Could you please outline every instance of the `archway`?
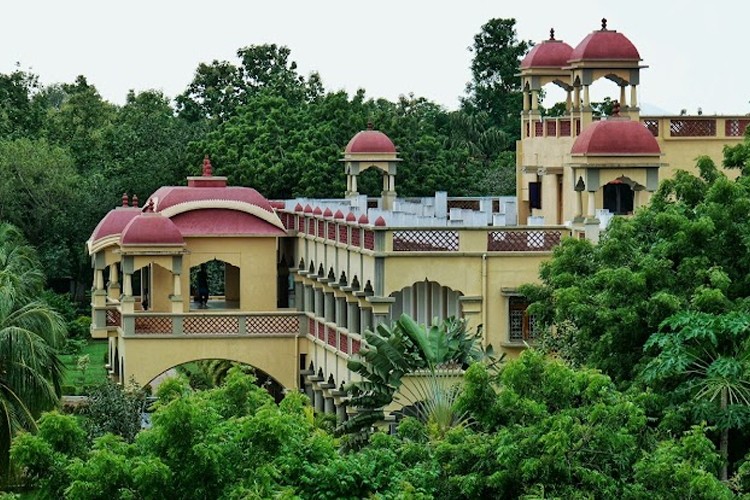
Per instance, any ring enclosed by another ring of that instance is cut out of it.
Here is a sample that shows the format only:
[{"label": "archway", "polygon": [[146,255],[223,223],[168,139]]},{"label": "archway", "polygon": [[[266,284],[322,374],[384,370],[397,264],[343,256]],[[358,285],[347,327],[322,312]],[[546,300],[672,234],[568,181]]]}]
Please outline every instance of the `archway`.
[{"label": "archway", "polygon": [[629,183],[619,179],[616,179],[603,186],[603,208],[609,210],[612,214],[619,215],[623,215],[632,214],[634,207],[634,192]]},{"label": "archway", "polygon": [[391,319],[396,320],[404,313],[409,315],[420,323],[431,324],[436,318],[438,322],[452,316],[460,317],[462,313],[459,298],[463,293],[441,285],[436,282],[425,280],[414,284],[390,295],[396,300],[391,307]]},{"label": "archway", "polygon": [[[213,259],[196,265],[190,268],[190,309],[218,309],[223,310],[240,308],[240,268],[230,263],[221,260]],[[206,285],[205,291],[207,296],[205,301],[201,300],[201,291],[205,287],[201,285]],[[201,272],[205,271],[204,277]]]},{"label": "archway", "polygon": [[223,384],[230,369],[238,367],[244,372],[251,374],[256,378],[255,384],[265,389],[274,399],[278,403],[283,399],[285,390],[282,384],[269,374],[260,369],[249,364],[222,358],[205,358],[198,359],[173,366],[150,380],[146,386],[155,392],[161,382],[170,377],[184,376],[193,390],[207,390]]}]

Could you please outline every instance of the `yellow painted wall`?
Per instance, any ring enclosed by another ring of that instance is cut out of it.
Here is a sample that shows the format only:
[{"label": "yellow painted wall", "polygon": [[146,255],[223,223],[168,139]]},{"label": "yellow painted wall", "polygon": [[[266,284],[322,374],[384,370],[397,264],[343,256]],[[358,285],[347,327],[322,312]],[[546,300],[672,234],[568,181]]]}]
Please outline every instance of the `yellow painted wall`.
[{"label": "yellow painted wall", "polygon": [[149,312],[171,312],[171,304],[170,297],[173,293],[173,277],[171,269],[166,269],[160,265],[156,264],[151,266],[151,286],[149,290]]},{"label": "yellow painted wall", "polygon": [[189,295],[189,269],[214,259],[220,260],[240,268],[240,311],[273,311],[277,309],[277,286],[276,273],[277,243],[276,238],[255,237],[239,238],[215,237],[217,238],[186,238],[186,247],[189,253],[183,257],[182,287],[183,291],[183,307],[185,311],[189,310],[191,297]]},{"label": "yellow painted wall", "polygon": [[139,385],[144,385],[166,370],[187,362],[204,359],[225,359],[249,364],[267,373],[286,388],[297,388],[297,337],[191,337],[162,338],[152,337],[137,337],[119,338],[120,355],[125,357],[124,380],[129,381],[133,376]]}]

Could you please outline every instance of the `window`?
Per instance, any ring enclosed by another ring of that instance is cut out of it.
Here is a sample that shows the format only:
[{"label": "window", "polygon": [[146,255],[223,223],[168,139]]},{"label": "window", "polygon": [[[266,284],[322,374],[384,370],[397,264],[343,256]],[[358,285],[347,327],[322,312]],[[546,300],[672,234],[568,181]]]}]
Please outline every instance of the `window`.
[{"label": "window", "polygon": [[527,313],[528,302],[526,298],[522,296],[509,296],[509,341],[513,343],[518,343],[534,341],[537,338],[539,326],[535,317]]},{"label": "window", "polygon": [[634,193],[628,184],[620,183],[609,183],[603,187],[603,207],[616,215],[626,215],[633,213],[634,201]]},{"label": "window", "polygon": [[542,209],[542,195],[541,182],[529,182],[528,186],[529,188],[529,207],[532,209]]}]

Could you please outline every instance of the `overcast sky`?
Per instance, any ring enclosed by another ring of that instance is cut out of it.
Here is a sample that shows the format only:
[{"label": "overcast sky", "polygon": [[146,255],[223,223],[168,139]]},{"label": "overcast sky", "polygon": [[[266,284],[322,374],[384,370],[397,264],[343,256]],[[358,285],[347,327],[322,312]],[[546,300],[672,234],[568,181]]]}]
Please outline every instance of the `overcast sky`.
[{"label": "overcast sky", "polygon": [[[548,38],[550,26],[555,28],[557,36],[574,47],[606,17],[609,28],[624,33],[635,45],[648,68],[642,72],[640,98],[646,109],[677,113],[685,107],[692,115],[700,106],[705,114],[750,114],[749,0],[660,0],[492,1],[466,0],[450,2],[438,1],[382,0],[366,2],[351,0],[177,1],[28,0],[3,3],[0,36],[0,72],[12,72],[16,61],[40,76],[43,84],[70,82],[83,73],[107,100],[122,104],[128,90],[160,89],[171,98],[184,91],[199,63],[216,59],[236,62],[236,50],[247,45],[271,42],[288,46],[303,75],[318,70],[328,90],[366,88],[368,96],[395,99],[401,94],[415,93],[454,109],[470,77],[470,44],[482,25],[492,17],[515,17],[519,38],[540,41]],[[591,97],[620,96],[614,84],[601,83]]]}]

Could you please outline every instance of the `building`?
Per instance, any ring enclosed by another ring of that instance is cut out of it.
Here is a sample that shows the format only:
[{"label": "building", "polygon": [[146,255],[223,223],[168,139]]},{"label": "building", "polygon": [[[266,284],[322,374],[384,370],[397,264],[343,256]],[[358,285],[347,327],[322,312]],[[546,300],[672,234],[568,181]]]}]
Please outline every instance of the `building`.
[{"label": "building", "polygon": [[[635,46],[621,33],[608,30],[605,23],[574,48],[554,38],[536,45],[520,65],[525,99],[518,153],[518,197],[449,198],[445,192],[417,200],[397,197],[397,169],[405,168],[392,141],[382,132],[368,128],[356,134],[345,148],[342,161],[347,178],[347,191],[342,199],[269,201],[250,187],[228,187],[226,178],[214,175],[207,157],[200,176],[187,178],[187,186],[161,187],[140,207],[126,197],[100,221],[87,244],[95,272],[92,300],[92,336],[109,339],[109,369],[115,379],[146,384],[169,368],[192,360],[221,358],[250,364],[273,378],[283,389],[305,388],[319,410],[341,411],[345,407],[341,385],[354,379],[346,361],[360,350],[364,331],[407,312],[424,324],[454,315],[466,317],[473,328],[483,324],[484,342],[513,356],[535,336],[534,318],[526,314],[526,300],[517,293],[519,285],[537,280],[538,268],[564,236],[596,238],[610,216],[629,213],[646,203],[660,181],[679,167],[691,167],[698,153],[707,153],[720,160],[722,146],[739,142],[750,120],[743,117],[640,117],[637,99],[641,58]],[[619,109],[606,119],[596,119],[589,98],[589,85],[602,78],[619,86]],[[543,117],[538,104],[539,91],[550,83],[567,90],[566,116]],[[196,273],[207,262],[222,276],[206,309],[195,301]],[[358,175],[369,168],[382,172],[383,192],[378,200],[357,193]]]}]

